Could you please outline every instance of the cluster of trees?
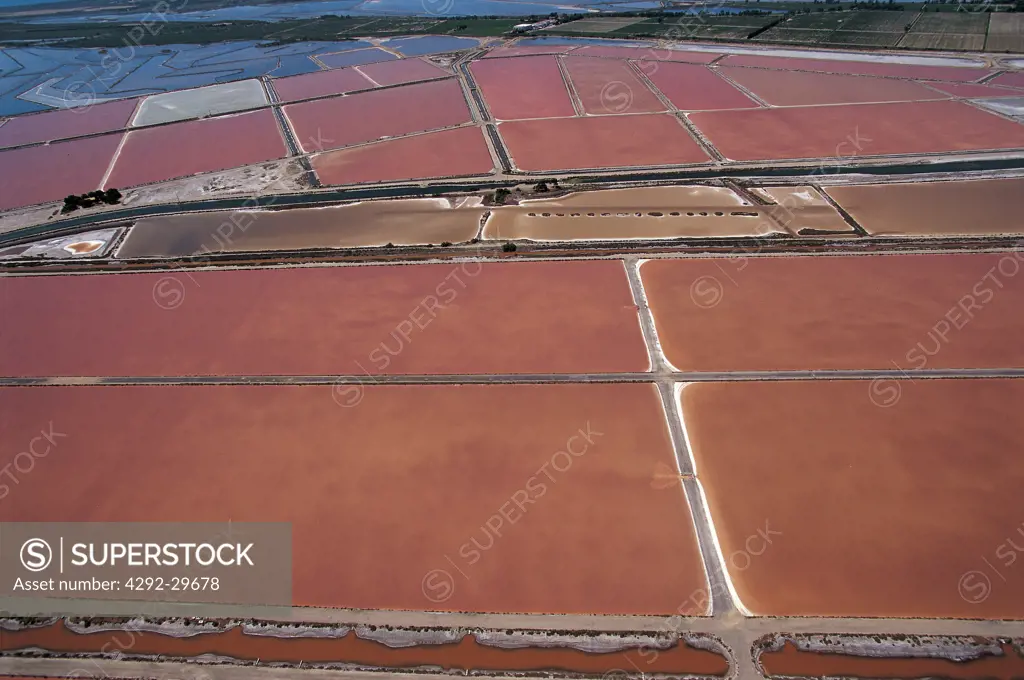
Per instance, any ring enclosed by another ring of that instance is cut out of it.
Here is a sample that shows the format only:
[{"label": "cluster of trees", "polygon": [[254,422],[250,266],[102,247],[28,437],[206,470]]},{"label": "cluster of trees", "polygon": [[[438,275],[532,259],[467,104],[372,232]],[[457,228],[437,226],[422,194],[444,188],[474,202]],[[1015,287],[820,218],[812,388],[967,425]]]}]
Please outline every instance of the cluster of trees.
[{"label": "cluster of trees", "polygon": [[[533,190],[534,193],[544,193],[560,189],[558,179],[552,178],[543,180],[534,185]],[[493,193],[492,200],[495,205],[504,205],[512,192],[508,189],[504,187],[499,187]],[[520,190],[516,187],[517,194]]]},{"label": "cluster of trees", "polygon": [[105,191],[98,190],[84,194],[78,195],[68,195],[64,200],[64,205],[61,211],[64,215],[80,208],[84,209],[92,207],[101,203],[111,205],[118,204],[122,198],[122,194],[116,189],[112,188]]}]

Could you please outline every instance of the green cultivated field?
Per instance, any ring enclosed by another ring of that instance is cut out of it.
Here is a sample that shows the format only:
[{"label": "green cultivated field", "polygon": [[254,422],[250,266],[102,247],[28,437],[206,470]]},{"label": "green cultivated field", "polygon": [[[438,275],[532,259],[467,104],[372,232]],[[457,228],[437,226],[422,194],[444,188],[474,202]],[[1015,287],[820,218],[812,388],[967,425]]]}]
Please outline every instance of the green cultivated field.
[{"label": "green cultivated field", "polygon": [[750,34],[779,19],[779,15],[683,15],[685,16],[666,17],[660,22],[656,19],[649,19],[611,32],[605,35],[612,37],[656,37],[674,39],[707,39],[740,40],[746,39]]},{"label": "green cultivated field", "polygon": [[503,35],[511,31],[513,26],[520,23],[520,19],[480,19],[471,18],[467,19],[453,19],[437,23],[427,31],[432,34],[442,34],[461,35],[482,37]]},{"label": "green cultivated field", "polygon": [[905,27],[913,23],[918,16],[919,12],[883,11],[857,11],[842,14],[846,16],[840,27],[841,31],[873,31],[885,33],[903,33]]},{"label": "green cultivated field", "polygon": [[850,16],[853,12],[813,12],[808,14],[798,14],[789,18],[779,25],[779,28],[794,29],[834,30],[840,26],[842,22]]},{"label": "green cultivated field", "polygon": [[790,44],[816,44],[830,35],[833,31],[827,30],[797,29],[792,29],[775,27],[753,39],[759,42],[778,42]]},{"label": "green cultivated field", "polygon": [[904,37],[904,33],[888,33],[869,31],[851,31],[841,30],[833,32],[822,44],[867,47],[894,47]]},{"label": "green cultivated field", "polygon": [[999,51],[1024,52],[1024,13],[1000,13],[991,15],[985,46],[987,51]]},{"label": "green cultivated field", "polygon": [[[877,9],[887,5],[875,4],[868,9],[850,7],[850,3],[760,2],[756,0],[728,5],[751,14],[662,14],[652,11],[641,14],[609,14],[596,17],[562,16],[564,23],[541,32],[547,35],[577,35],[590,32],[618,38],[658,38],[670,40],[710,40],[867,48],[900,48],[924,50],[1024,52],[1024,12],[955,11],[966,5],[906,3],[891,4],[892,10]],[[211,43],[244,40],[264,40],[285,43],[305,41],[332,41],[363,37],[426,34],[442,34],[486,37],[509,35],[514,25],[543,17],[438,18],[424,17],[351,17],[327,15],[314,20],[290,20],[277,22],[235,21],[210,23],[190,22],[168,22],[156,33],[146,31],[141,44],[154,45]],[[59,41],[66,47],[121,47],[125,32],[135,24],[119,23],[72,24],[37,24],[0,22],[0,43]],[[768,8],[794,12],[789,14],[753,13]]]},{"label": "green cultivated field", "polygon": [[[1024,13],[1009,13],[934,11],[947,9],[940,4],[920,9],[884,11],[878,10],[815,11],[792,15],[753,39],[758,41],[808,45],[812,44],[831,47],[886,48],[896,47],[919,50],[974,51],[985,50],[1024,51]],[[991,26],[1000,25],[999,32],[994,33]]]},{"label": "green cultivated field", "polygon": [[743,26],[758,28],[766,25],[771,22],[781,19],[781,15],[775,14],[767,15],[733,15],[699,16],[694,18],[710,25],[720,25]]},{"label": "green cultivated field", "polygon": [[[976,34],[985,35],[989,24],[989,18],[997,15],[989,13],[970,12],[952,13],[932,13],[924,12],[911,29],[910,33],[929,33]],[[1000,14],[999,16],[1014,16],[1010,14]]]},{"label": "green cultivated field", "polygon": [[597,17],[589,17],[566,23],[544,31],[546,32],[559,31],[586,34],[610,34],[644,21],[639,17],[611,17],[607,18]]},{"label": "green cultivated field", "polygon": [[712,26],[702,27],[694,33],[693,38],[700,39],[743,40],[748,38],[753,31],[757,30],[756,28],[747,26],[724,26]]},{"label": "green cultivated field", "polygon": [[899,47],[910,49],[925,49],[959,51],[979,51],[984,50],[990,17],[1003,16],[1014,16],[1007,14],[999,15],[979,12],[937,13],[923,12],[905,37],[899,42]]},{"label": "green cultivated field", "polygon": [[984,49],[985,41],[985,34],[924,33],[909,33],[899,42],[898,47],[910,49],[927,49],[957,51],[980,51]]}]

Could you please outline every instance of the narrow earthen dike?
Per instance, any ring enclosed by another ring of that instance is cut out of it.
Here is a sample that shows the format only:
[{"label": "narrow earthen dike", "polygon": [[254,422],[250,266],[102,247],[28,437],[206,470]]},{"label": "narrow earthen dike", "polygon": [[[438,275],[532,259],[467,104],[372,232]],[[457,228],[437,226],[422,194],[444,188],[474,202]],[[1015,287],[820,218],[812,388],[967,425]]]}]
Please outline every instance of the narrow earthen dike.
[{"label": "narrow earthen dike", "polygon": [[1010,679],[1024,677],[1024,661],[1019,646],[1008,641],[979,638],[925,638],[902,636],[833,636],[811,635],[793,636],[773,635],[761,639],[755,646],[760,648],[757,660],[759,668],[770,677],[798,677],[917,678],[935,677],[961,679],[988,678]]}]

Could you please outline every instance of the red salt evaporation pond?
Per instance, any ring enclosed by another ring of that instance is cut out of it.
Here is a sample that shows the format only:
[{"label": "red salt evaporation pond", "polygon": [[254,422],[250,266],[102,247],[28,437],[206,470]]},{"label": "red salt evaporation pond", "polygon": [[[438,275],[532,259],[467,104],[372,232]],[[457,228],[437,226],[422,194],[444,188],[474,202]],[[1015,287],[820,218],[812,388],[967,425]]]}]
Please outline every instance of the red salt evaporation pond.
[{"label": "red salt evaporation pond", "polygon": [[79,194],[95,190],[99,187],[124,134],[120,133],[0,152],[0,210],[59,200],[70,194]]},{"label": "red salt evaporation pond", "polygon": [[497,120],[514,120],[519,119],[574,116],[575,112],[555,56],[532,56],[503,59],[490,59],[472,62],[470,68],[492,114]]},{"label": "red salt evaporation pond", "polygon": [[488,175],[494,171],[494,164],[486,143],[483,130],[474,125],[450,130],[439,131],[324,153],[313,157],[311,163],[321,182],[327,185],[338,185],[447,177]]},{"label": "red salt evaporation pond", "polygon": [[709,110],[757,108],[761,106],[706,66],[669,62],[655,62],[642,65],[642,70],[654,84],[679,110]]},{"label": "red salt evaporation pond", "polygon": [[[1024,579],[1018,578],[1022,526],[1024,473],[1024,426],[1017,414],[1024,395],[1024,380],[996,379],[912,380],[912,376],[890,381],[888,389],[902,385],[902,397],[886,406],[872,399],[876,383],[869,380],[700,383],[684,386],[681,396],[684,420],[697,474],[704,489],[725,562],[741,603],[754,615],[1023,619],[1024,615]],[[766,528],[774,533],[771,544],[752,557],[744,542]]]},{"label": "red salt evaporation pond", "polygon": [[[332,399],[330,386],[169,386],[0,388],[3,451],[19,451],[51,421],[69,436],[59,441],[63,456],[49,457],[46,474],[31,475],[0,507],[2,521],[280,521],[292,524],[295,605],[371,609],[667,615],[705,585],[705,576],[682,485],[651,485],[654,473],[677,466],[655,385],[633,384],[367,386],[358,407],[342,408]],[[497,350],[512,357],[524,347],[509,340]],[[332,306],[345,306],[351,299],[333,295]],[[111,413],[119,415],[119,427],[107,427]]]},{"label": "red salt evaporation pond", "polygon": [[844,106],[780,108],[741,111],[706,112],[690,114],[690,119],[726,158],[739,161],[751,160],[837,158],[899,154],[913,154],[981,150],[1015,149],[1024,147],[1024,126],[957,101],[938,101]]},{"label": "red salt evaporation pond", "polygon": [[375,83],[381,86],[388,86],[446,77],[450,77],[452,74],[435,65],[420,59],[410,58],[400,60],[359,66],[358,70]]},{"label": "red salt evaporation pond", "polygon": [[982,78],[992,72],[982,68],[943,66],[926,66],[916,65],[803,58],[740,55],[729,55],[718,64],[724,66],[743,66],[787,70],[811,71],[858,75],[869,75],[926,80],[940,80],[958,82],[972,82]]},{"label": "red salt evaporation pond", "polygon": [[305,99],[354,91],[372,89],[375,85],[354,68],[344,68],[327,71],[321,71],[271,80],[273,89],[277,92],[279,99],[284,102],[291,102]]},{"label": "red salt evaporation pond", "polygon": [[661,112],[666,110],[665,106],[649,88],[636,75],[625,61],[569,56],[562,60],[583,106],[585,113],[596,115]]},{"label": "red salt evaporation pond", "polygon": [[482,58],[494,58],[510,56],[522,56],[552,54],[564,54],[569,52],[574,49],[573,45],[514,45],[510,47],[498,47],[487,52]]},{"label": "red salt evaporation pond", "polygon": [[610,116],[507,122],[497,128],[508,147],[516,168],[527,171],[687,164],[708,162],[709,158],[674,116],[665,114],[649,114],[636,116]]},{"label": "red salt evaporation pond", "polygon": [[940,181],[829,186],[824,189],[868,234],[881,236],[898,235],[988,235],[1024,233],[1020,210],[1020,197],[1024,191],[1024,178],[1007,178],[966,181]]},{"label": "red salt evaporation pond", "polygon": [[656,47],[586,46],[573,52],[574,55],[597,57],[605,57],[646,61],[673,61],[708,64],[721,55],[716,53],[665,49]]},{"label": "red salt evaporation pond", "polygon": [[957,97],[978,98],[1020,97],[1022,93],[1016,90],[987,85],[942,83],[931,82],[927,85],[932,88]]},{"label": "red salt evaporation pond", "polygon": [[947,97],[916,82],[876,77],[793,71],[784,71],[735,67],[722,67],[718,71],[772,106],[799,106],[878,102],[939,100]]},{"label": "red salt evaporation pond", "polygon": [[1024,72],[1010,72],[1008,73],[1004,73],[989,81],[989,84],[1024,89]]},{"label": "red salt evaporation pond", "polygon": [[740,260],[718,259],[660,260],[643,263],[641,273],[664,352],[672,364],[683,371],[866,369],[914,370],[924,368],[987,368],[1024,367],[1024,317],[1015,311],[1024,306],[1024,273],[1017,275],[1024,262],[1013,254],[947,254],[819,257],[751,257]]},{"label": "red salt evaporation pond", "polygon": [[131,131],[116,160],[106,187],[124,187],[163,181],[200,173],[217,171],[281,158],[287,155],[284,139],[273,112],[269,108],[253,112],[185,122]]},{"label": "red salt evaporation pond", "polygon": [[[0,318],[5,319],[5,332],[0,338],[0,376],[253,375],[420,374],[588,372],[645,371],[649,362],[623,266],[618,261],[594,262],[479,263],[229,271],[156,272],[143,274],[0,278]],[[88,299],[90,305],[68,305],[68,299]],[[111,318],[132,320],[130,324],[111,324]]]},{"label": "red salt evaporation pond", "polygon": [[460,85],[455,78],[301,103],[284,107],[284,112],[303,150],[310,152],[344,147],[390,137],[460,125],[471,121],[471,115]]},{"label": "red salt evaporation pond", "polygon": [[17,116],[0,125],[0,147],[8,147],[74,137],[124,129],[136,108],[137,100],[130,99],[69,109]]}]

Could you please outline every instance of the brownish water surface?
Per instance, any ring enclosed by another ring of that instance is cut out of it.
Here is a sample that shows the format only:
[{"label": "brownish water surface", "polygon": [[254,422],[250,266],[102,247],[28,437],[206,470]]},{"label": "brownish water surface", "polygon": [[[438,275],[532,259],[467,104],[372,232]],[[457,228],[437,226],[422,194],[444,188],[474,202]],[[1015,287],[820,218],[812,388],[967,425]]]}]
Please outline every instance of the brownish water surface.
[{"label": "brownish water surface", "polygon": [[[6,324],[0,336],[0,375],[87,376],[224,375],[368,375],[407,373],[422,374],[588,372],[645,371],[650,364],[625,270],[620,261],[458,263],[413,265],[155,272],[124,274],[0,277],[0,317]],[[88,300],[88,304],[69,304],[68,300]],[[111,318],[124,319],[125,323],[109,324]]]},{"label": "brownish water surface", "polygon": [[471,240],[476,235],[483,212],[478,199],[411,199],[396,201],[375,201],[323,208],[305,208],[285,210],[222,211],[144,218],[138,221],[117,253],[119,257],[186,256],[198,253],[301,249],[306,248],[343,248],[368,246],[454,243]]},{"label": "brownish water surface", "polygon": [[125,128],[139,100],[129,99],[84,106],[79,108],[55,110],[29,115],[22,115],[9,119],[0,126],[0,147],[6,147],[99,133]]},{"label": "brownish water surface", "polygon": [[[719,152],[728,159],[738,161],[785,159],[826,159],[899,154],[918,154],[965,151],[1016,149],[1024,147],[1024,125],[956,101],[927,101],[837,106],[811,106],[691,113],[688,118]],[[825,160],[826,168],[833,161]]]},{"label": "brownish water surface", "polygon": [[[185,638],[178,638],[151,633],[109,631],[83,634],[73,633],[59,622],[47,627],[4,632],[0,651],[38,647],[51,651],[69,653],[86,653],[117,649],[126,655],[160,655],[174,657],[193,657],[209,654],[262,662],[345,663],[376,667],[409,668],[432,666],[449,670],[568,671],[596,675],[615,669],[624,662],[622,653],[595,654],[561,648],[502,649],[479,644],[471,634],[457,643],[397,648],[391,648],[374,641],[360,639],[352,632],[342,638],[285,638],[245,635],[240,628]],[[728,670],[728,662],[720,654],[691,647],[684,643],[670,649],[646,653],[647,657],[656,657],[646,670],[650,672],[724,675]],[[630,655],[639,658],[636,651]]]},{"label": "brownish water surface", "polygon": [[654,260],[643,263],[640,271],[664,352],[679,370],[761,370],[882,369],[910,371],[925,368],[999,368],[1024,366],[1024,317],[1018,312],[1024,302],[1024,253],[775,257],[753,257],[744,253],[726,258]]},{"label": "brownish water surface", "polygon": [[511,58],[499,58],[475,61],[469,66],[474,78],[486,100],[487,105],[494,117],[499,120],[510,120],[575,115],[575,111],[556,57],[547,55]]},{"label": "brownish water surface", "polygon": [[800,71],[831,72],[829,73],[885,76],[901,78],[958,82],[970,82],[978,80],[993,72],[987,70],[967,67],[949,66],[930,66],[873,62],[862,62],[847,60],[831,60],[811,58],[762,56],[762,55],[733,54],[727,56],[718,63],[722,65]]},{"label": "brownish water surface", "polygon": [[361,146],[330,151],[312,157],[312,165],[321,182],[326,185],[356,184],[440,177],[474,176],[491,174],[494,170],[494,163],[487,146],[482,128],[468,126],[371,143]]},{"label": "brownish water surface", "polygon": [[408,134],[451,127],[470,122],[472,118],[459,83],[453,79],[426,82],[286,105],[283,109],[299,143],[306,152],[317,152],[361,144]]},{"label": "brownish water surface", "polygon": [[682,485],[652,487],[655,473],[676,464],[658,392],[654,384],[574,384],[231,386],[93,386],[0,388],[0,466],[9,465],[48,422],[64,435],[38,473],[24,476],[0,505],[0,521],[274,521],[292,524],[293,600],[297,606],[443,611],[668,615],[705,585],[705,575]]},{"label": "brownish water surface", "polygon": [[[913,380],[912,373],[907,378],[878,380],[699,383],[684,387],[681,398],[686,431],[730,577],[744,607],[755,615],[1024,619],[1024,503],[1019,490],[1024,486],[1024,424],[1017,415],[1024,396],[1024,380],[1002,379]],[[828,659],[828,655],[809,655],[808,659]]]},{"label": "brownish water surface", "polygon": [[818,190],[810,186],[781,186],[753,189],[758,195],[776,205],[768,210],[782,225],[797,233],[808,230],[853,233],[852,229],[838,212],[821,194]]},{"label": "brownish water surface", "polygon": [[854,75],[775,70],[725,66],[717,70],[748,90],[770,105],[775,106],[799,106],[877,102],[910,101],[944,99],[944,95],[912,81]]},{"label": "brownish water surface", "polygon": [[273,112],[268,108],[246,113],[195,120],[132,130],[120,148],[106,182],[103,188],[121,188],[159,182],[201,173],[223,170],[282,158],[288,155],[283,135]]},{"label": "brownish water surface", "polygon": [[495,208],[483,230],[486,239],[528,239],[542,241],[604,239],[650,239],[654,238],[748,236],[784,231],[768,216],[763,206],[753,206],[729,188],[704,186],[673,186],[609,190],[575,193],[563,197],[524,201],[521,205]]},{"label": "brownish water surface", "polygon": [[[710,158],[674,116],[666,113],[613,116],[594,116],[503,122],[498,129],[508,148],[514,167],[525,171],[542,171],[706,163]],[[484,60],[473,64],[487,64],[494,60]]]},{"label": "brownish water surface", "polygon": [[972,235],[1024,233],[1024,178],[883,184],[826,187],[825,191],[856,219],[869,233],[877,235]]},{"label": "brownish water surface", "polygon": [[568,56],[562,59],[565,68],[578,95],[585,112],[591,115],[601,115],[666,111],[666,107],[640,79],[625,61]]},{"label": "brownish water surface", "polygon": [[0,210],[59,200],[67,195],[90,192],[98,188],[109,165],[124,135],[117,133],[43,145],[0,151]]}]

